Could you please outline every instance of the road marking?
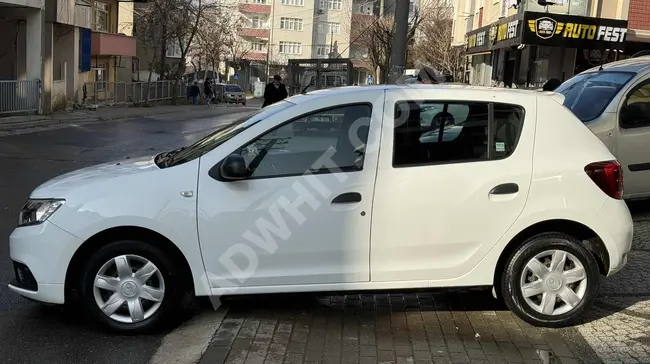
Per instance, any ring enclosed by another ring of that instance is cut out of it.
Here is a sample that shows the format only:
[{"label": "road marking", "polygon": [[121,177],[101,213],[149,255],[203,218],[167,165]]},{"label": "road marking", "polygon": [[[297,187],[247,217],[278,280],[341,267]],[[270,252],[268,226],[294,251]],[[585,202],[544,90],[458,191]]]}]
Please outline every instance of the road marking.
[{"label": "road marking", "polygon": [[200,314],[190,320],[164,337],[160,346],[149,362],[149,364],[193,364],[198,363],[212,340],[213,336],[219,327],[227,312],[226,308],[222,307],[215,311],[211,310]]}]

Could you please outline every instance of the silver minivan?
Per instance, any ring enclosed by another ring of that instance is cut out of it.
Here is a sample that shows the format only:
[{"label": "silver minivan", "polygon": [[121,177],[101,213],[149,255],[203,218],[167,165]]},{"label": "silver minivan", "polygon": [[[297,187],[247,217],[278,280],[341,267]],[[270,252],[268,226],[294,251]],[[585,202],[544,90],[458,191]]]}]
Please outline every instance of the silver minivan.
[{"label": "silver minivan", "polygon": [[585,71],[564,82],[554,91],[565,95],[564,105],[568,108],[596,134],[618,159],[624,169],[624,198],[628,200],[650,198],[650,55],[613,62]]}]

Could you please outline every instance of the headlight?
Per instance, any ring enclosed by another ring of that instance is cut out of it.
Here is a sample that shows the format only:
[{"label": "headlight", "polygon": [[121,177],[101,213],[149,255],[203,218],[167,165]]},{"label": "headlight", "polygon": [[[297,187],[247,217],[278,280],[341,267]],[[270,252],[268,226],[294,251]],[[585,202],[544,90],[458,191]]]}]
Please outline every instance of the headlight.
[{"label": "headlight", "polygon": [[19,212],[18,225],[19,227],[24,226],[38,225],[45,221],[66,202],[65,200],[59,199],[35,199],[33,200],[28,200]]}]

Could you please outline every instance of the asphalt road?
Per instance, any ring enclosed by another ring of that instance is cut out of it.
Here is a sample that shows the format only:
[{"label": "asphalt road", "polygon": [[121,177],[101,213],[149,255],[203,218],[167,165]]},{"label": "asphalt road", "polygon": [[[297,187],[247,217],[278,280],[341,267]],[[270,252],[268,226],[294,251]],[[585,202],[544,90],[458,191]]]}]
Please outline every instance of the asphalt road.
[{"label": "asphalt road", "polygon": [[[163,335],[122,337],[107,334],[80,319],[75,312],[68,312],[60,307],[50,307],[28,301],[9,291],[6,285],[13,277],[13,269],[9,258],[8,237],[16,225],[17,212],[31,191],[41,183],[62,173],[100,163],[128,157],[136,157],[173,149],[193,142],[234,116],[226,115],[253,110],[251,108],[231,107],[223,109],[214,109],[212,113],[200,110],[201,119],[192,119],[192,115],[170,114],[120,122],[109,122],[6,137],[0,138],[0,230],[0,354],[2,363],[73,363],[77,364],[88,363],[146,363],[158,347]],[[205,114],[213,114],[213,117],[205,118]]]}]

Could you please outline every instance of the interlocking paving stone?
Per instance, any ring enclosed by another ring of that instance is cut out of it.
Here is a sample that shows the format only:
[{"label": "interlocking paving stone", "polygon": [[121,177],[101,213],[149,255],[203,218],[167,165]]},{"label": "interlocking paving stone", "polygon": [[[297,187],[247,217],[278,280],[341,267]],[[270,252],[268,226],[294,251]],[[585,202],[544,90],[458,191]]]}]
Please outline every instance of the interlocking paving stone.
[{"label": "interlocking paving stone", "polygon": [[615,364],[650,363],[650,209],[641,203],[634,203],[631,208],[635,222],[635,236],[628,263],[624,270],[602,281],[602,293],[593,309],[577,327],[556,330],[536,328],[518,319],[487,292],[448,292],[390,293],[326,296],[309,294],[265,296],[264,300],[236,297],[224,301],[229,311],[200,364],[235,363],[413,363],[546,363],[553,364],[594,363]]},{"label": "interlocking paving stone", "polygon": [[[233,363],[439,363],[543,363],[537,351],[539,347],[551,351],[558,350],[564,358],[579,360],[558,332],[540,330],[522,322],[492,298],[489,292],[446,292],[336,296],[298,295],[278,295],[264,296],[264,301],[235,297],[223,301],[230,309],[200,364]],[[356,302],[366,302],[366,308]]]}]

